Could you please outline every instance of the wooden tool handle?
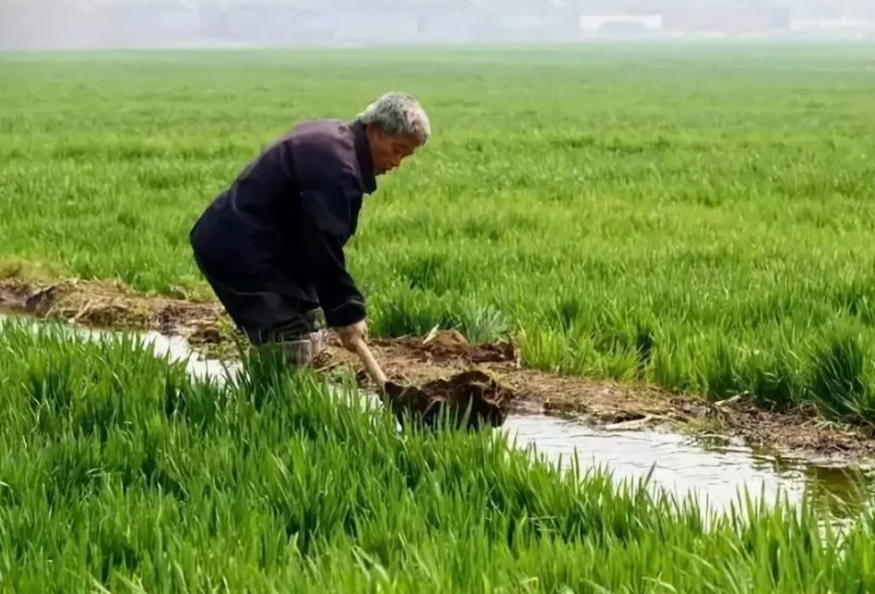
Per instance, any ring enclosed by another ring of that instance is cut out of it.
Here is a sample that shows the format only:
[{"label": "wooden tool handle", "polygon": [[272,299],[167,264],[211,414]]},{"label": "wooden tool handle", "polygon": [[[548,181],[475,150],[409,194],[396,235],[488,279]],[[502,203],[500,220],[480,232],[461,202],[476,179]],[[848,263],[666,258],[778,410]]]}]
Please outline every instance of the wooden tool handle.
[{"label": "wooden tool handle", "polygon": [[373,380],[378,384],[381,389],[385,386],[387,379],[383,371],[365,342],[360,338],[355,341],[355,348],[357,353],[361,359],[367,371]]}]

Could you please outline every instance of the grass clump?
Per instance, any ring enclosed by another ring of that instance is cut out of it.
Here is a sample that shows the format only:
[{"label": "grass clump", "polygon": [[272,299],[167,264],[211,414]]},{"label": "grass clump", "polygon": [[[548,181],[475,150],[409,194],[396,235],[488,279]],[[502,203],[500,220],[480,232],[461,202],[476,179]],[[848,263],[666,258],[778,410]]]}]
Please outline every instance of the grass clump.
[{"label": "grass clump", "polygon": [[0,590],[22,594],[33,592],[453,592],[848,592],[875,589],[872,520],[864,518],[841,536],[821,525],[813,510],[748,503],[722,514],[707,513],[691,500],[677,501],[633,483],[616,486],[606,472],[573,467],[565,474],[513,447],[498,434],[456,432],[398,433],[391,415],[365,406],[360,400],[335,396],[308,374],[290,372],[270,358],[248,360],[243,373],[227,383],[190,380],[183,363],[157,359],[130,338],[84,342],[48,326],[38,330],[12,322],[0,329],[0,365],[4,402],[0,417]]}]

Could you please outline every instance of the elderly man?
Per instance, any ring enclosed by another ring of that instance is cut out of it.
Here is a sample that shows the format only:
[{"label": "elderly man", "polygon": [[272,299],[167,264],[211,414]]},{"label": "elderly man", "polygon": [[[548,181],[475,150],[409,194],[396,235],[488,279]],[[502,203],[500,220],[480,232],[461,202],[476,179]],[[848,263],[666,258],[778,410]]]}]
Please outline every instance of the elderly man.
[{"label": "elderly man", "polygon": [[376,191],[376,176],[390,172],[430,138],[429,118],[418,102],[407,94],[386,93],[350,122],[329,119],[303,122],[267,149],[238,175],[229,188],[218,195],[192,228],[190,238],[195,261],[230,316],[253,346],[282,345],[291,365],[308,366],[322,348],[322,334],[315,310],[322,309],[328,326],[336,330],[344,347],[350,350],[367,335],[365,299],[347,269],[343,248],[356,229],[364,195]]}]

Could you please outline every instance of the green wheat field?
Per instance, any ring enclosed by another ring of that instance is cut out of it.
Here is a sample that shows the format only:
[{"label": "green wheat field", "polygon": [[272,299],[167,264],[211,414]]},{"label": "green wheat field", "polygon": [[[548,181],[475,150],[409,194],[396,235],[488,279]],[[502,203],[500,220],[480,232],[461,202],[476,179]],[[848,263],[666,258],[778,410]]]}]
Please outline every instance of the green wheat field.
[{"label": "green wheat field", "polygon": [[335,398],[310,377],[294,375],[271,359],[249,361],[244,374],[226,384],[190,380],[183,364],[157,359],[129,338],[86,342],[47,327],[36,333],[28,324],[6,322],[0,351],[3,403],[0,412],[0,590],[6,593],[348,593],[588,593],[725,592],[773,594],[870,592],[875,586],[875,517],[867,513],[842,530],[825,523],[813,506],[768,505],[739,496],[739,505],[718,513],[694,502],[648,492],[644,483],[618,482],[602,469],[560,472],[496,435],[448,431],[397,433],[392,416],[365,408],[360,400]]},{"label": "green wheat field", "polygon": [[[875,219],[875,70],[872,45],[683,44],[520,49],[407,49],[29,54],[0,54],[0,264],[1,273],[120,280],[139,291],[212,297],[191,260],[187,232],[203,208],[261,148],[303,118],[350,118],[385,90],[416,94],[431,115],[434,140],[368,197],[347,258],[369,301],[371,333],[396,335],[454,326],[476,341],[513,334],[530,366],[595,377],[639,379],[716,398],[749,391],[768,408],[814,401],[824,415],[875,422],[875,251],[871,249]],[[693,502],[677,503],[629,485],[616,487],[603,473],[562,475],[487,434],[397,434],[390,417],[333,400],[312,378],[281,372],[272,361],[251,361],[242,380],[222,386],[187,379],[183,366],[156,359],[132,343],[84,343],[13,323],[0,330],[0,586],[2,592],[429,592],[756,593],[863,592],[875,588],[874,519],[865,516],[844,535],[825,533],[814,512],[783,507],[721,513],[705,521]]]}]

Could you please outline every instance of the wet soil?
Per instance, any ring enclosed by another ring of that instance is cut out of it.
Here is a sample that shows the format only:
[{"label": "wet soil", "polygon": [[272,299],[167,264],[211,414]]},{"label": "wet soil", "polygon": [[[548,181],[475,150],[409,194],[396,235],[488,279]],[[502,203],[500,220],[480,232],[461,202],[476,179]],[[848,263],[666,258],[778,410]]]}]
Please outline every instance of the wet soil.
[{"label": "wet soil", "polygon": [[389,380],[383,388],[391,409],[402,426],[409,420],[435,429],[443,418],[456,426],[464,426],[469,429],[478,429],[485,426],[497,427],[502,425],[506,419],[510,405],[515,396],[512,390],[502,384],[499,379],[481,370],[473,369],[460,372],[447,378],[434,379],[420,386],[398,383]]},{"label": "wet soil", "polygon": [[[509,341],[471,345],[458,331],[434,331],[425,337],[375,338],[368,340],[373,354],[385,370],[392,386],[387,391],[397,406],[413,410],[429,423],[448,405],[465,406],[473,400],[481,406],[478,423],[501,424],[509,411],[543,412],[580,417],[592,424],[617,429],[671,428],[714,440],[740,440],[747,445],[800,456],[846,460],[875,455],[875,432],[871,427],[842,425],[824,421],[813,407],[803,406],[787,413],[759,409],[747,396],[714,403],[692,395],[674,394],[652,386],[565,376],[522,367],[518,347]],[[152,331],[185,337],[194,349],[210,354],[233,352],[241,343],[219,304],[135,294],[119,283],[71,280],[37,285],[18,279],[0,280],[0,311],[66,321],[101,329]],[[363,385],[367,380],[357,356],[342,349],[335,336],[328,336],[326,349],[314,366],[322,372],[353,371]]]}]

